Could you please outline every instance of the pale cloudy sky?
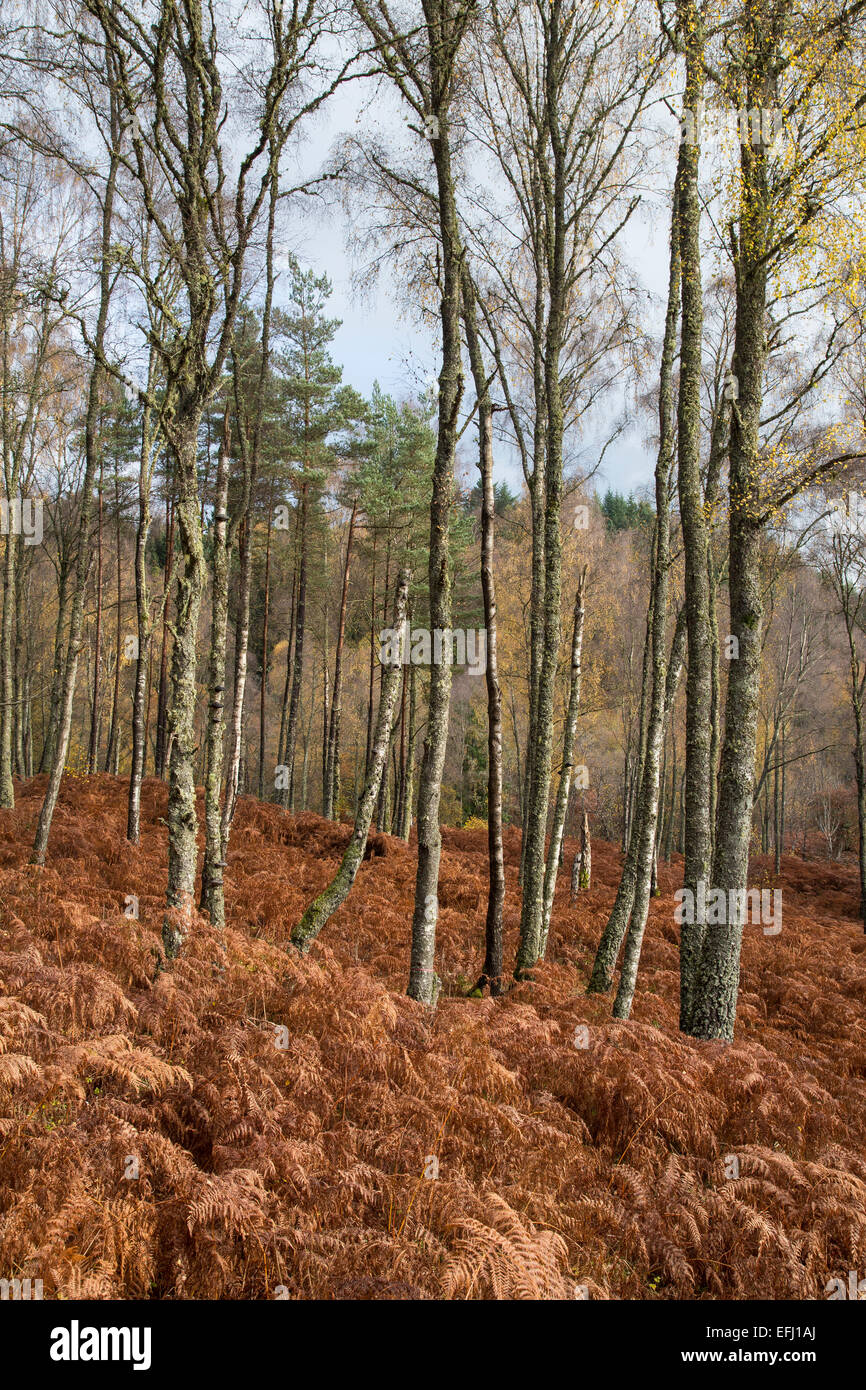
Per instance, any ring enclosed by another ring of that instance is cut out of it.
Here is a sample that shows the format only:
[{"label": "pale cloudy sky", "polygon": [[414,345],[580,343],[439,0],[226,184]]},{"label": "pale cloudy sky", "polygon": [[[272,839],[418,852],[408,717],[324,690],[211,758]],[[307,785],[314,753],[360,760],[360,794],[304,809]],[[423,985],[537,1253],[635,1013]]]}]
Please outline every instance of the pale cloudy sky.
[{"label": "pale cloudy sky", "polygon": [[[434,378],[438,368],[435,342],[412,318],[390,268],[381,276],[373,293],[360,296],[353,287],[353,272],[359,268],[347,252],[347,228],[344,214],[336,208],[294,223],[290,230],[291,247],[303,262],[318,272],[327,272],[334,288],[328,312],[342,320],[332,348],[334,358],[344,369],[344,380],[368,395],[375,381],[397,398],[413,394]],[[667,277],[667,217],[657,201],[638,211],[625,233],[626,254],[643,284],[662,303]],[[595,485],[602,493],[607,486],[626,493],[651,483],[654,459],[643,441],[643,422],[639,422],[611,445]],[[304,151],[302,165],[310,174],[324,163],[337,135],[353,125],[358,101],[355,89],[347,89],[317,122]],[[589,459],[598,454],[609,423],[625,409],[634,414],[621,396],[606,403],[597,438],[580,441]],[[518,492],[521,482],[519,464],[502,448],[498,450],[496,474]],[[472,434],[468,431],[461,444],[461,457],[474,463]]]}]

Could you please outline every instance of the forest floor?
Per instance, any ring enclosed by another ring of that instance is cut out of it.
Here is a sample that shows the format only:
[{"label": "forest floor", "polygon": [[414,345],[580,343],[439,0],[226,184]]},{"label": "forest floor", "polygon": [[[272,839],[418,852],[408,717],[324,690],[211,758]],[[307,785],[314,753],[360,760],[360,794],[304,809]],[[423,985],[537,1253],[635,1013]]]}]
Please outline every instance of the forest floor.
[{"label": "forest floor", "polygon": [[[413,849],[379,836],[348,900],[305,960],[285,950],[290,930],[335,869],[350,829],[244,798],[238,806],[226,873],[229,927],[222,937],[201,918],[182,959],[157,974],[166,864],[166,787],[145,782],[140,848],[125,842],[126,781],[102,775],[65,779],[44,871],[26,865],[46,780],[19,785],[15,812],[0,812],[0,1277],[42,1277],[45,1298],[574,1298],[577,1285],[593,1298],[824,1298],[828,1279],[866,1270],[866,955],[854,868],[786,856],[778,883],[767,860],[755,860],[751,881],[783,890],[783,929],[777,936],[747,927],[736,1041],[729,1046],[688,1041],[677,1030],[678,976],[673,894],[681,879],[681,860],[661,866],[661,896],[652,904],[632,1022],[612,1022],[610,997],[586,997],[585,983],[617,883],[622,856],[612,845],[593,844],[593,890],[569,904],[568,841],[545,965],[500,1001],[464,997],[482,963],[486,889],[486,831],[444,830],[438,951],[444,990],[434,1015],[405,996],[415,869]],[[518,921],[518,832],[508,830],[505,961],[514,961]]]}]

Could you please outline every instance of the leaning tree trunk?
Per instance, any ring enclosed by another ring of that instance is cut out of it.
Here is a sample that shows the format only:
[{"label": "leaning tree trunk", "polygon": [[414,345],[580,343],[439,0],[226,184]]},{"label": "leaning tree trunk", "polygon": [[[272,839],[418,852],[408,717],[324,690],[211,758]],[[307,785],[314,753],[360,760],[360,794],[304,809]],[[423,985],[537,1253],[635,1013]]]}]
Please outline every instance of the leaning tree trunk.
[{"label": "leaning tree trunk", "polygon": [[[291,942],[303,953],[308,952],[318,934],[348,896],[363,858],[369,831],[388,752],[397,694],[402,674],[402,641],[396,660],[386,665],[370,762],[351,837],[336,875],[328,886],[312,903],[292,933]],[[399,575],[395,602],[394,631],[402,633],[408,597],[410,571],[405,567]]]}]

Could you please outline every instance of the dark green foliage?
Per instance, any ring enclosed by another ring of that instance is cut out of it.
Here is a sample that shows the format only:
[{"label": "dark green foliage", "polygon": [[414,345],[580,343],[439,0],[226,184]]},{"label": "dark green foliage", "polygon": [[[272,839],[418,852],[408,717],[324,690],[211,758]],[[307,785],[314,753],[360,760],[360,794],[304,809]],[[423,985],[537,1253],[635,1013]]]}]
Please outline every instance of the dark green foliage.
[{"label": "dark green foliage", "polygon": [[655,511],[647,501],[636,499],[631,493],[627,498],[624,494],[608,489],[600,503],[600,509],[605,519],[607,530],[612,532],[641,527],[649,527],[652,523]]}]

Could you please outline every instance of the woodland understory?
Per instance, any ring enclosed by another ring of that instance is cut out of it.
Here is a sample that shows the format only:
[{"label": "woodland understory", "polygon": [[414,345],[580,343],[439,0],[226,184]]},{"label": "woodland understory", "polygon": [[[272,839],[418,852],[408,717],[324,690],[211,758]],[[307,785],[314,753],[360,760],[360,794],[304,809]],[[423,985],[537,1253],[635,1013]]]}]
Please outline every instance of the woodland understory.
[{"label": "woodland understory", "polygon": [[38,1279],[55,1299],[816,1299],[866,1260],[866,0],[272,0],[3,0],[0,35],[0,1281]]},{"label": "woodland understory", "polygon": [[[612,1021],[606,1000],[585,993],[595,948],[618,882],[621,853],[596,841],[593,888],[572,905],[562,884],[545,965],[499,1000],[464,997],[484,949],[486,833],[445,829],[440,887],[443,991],[435,1013],[405,995],[404,952],[413,899],[414,849],[389,836],[377,837],[348,901],[307,958],[285,950],[292,924],[333,872],[351,829],[242,797],[225,880],[230,921],[223,938],[201,917],[182,958],[154,979],[154,957],[161,954],[167,788],[148,778],[143,787],[141,846],[125,842],[126,784],[103,775],[65,781],[55,817],[52,863],[39,872],[26,863],[45,778],[17,787],[16,809],[0,825],[0,1082],[11,1091],[0,1127],[0,1244],[8,1272],[43,1278],[46,1298],[273,1298],[279,1285],[292,1299],[573,1298],[578,1284],[594,1299],[815,1299],[834,1275],[862,1267],[866,1253],[866,953],[854,867],[784,856],[778,881],[770,857],[753,862],[754,881],[783,884],[786,928],[778,937],[746,930],[737,1036],[732,1044],[700,1043],[678,1033],[677,936],[670,897],[682,878],[682,856],[660,867],[661,896],[652,903],[632,1021]],[[518,832],[506,830],[506,949],[515,949],[519,925]],[[123,915],[129,893],[139,898],[139,920]],[[131,1154],[141,1160],[138,1180],[123,1178]],[[288,1049],[275,1047],[275,1024],[288,1028]],[[740,1160],[737,1180],[725,1175],[731,1154]]]}]

